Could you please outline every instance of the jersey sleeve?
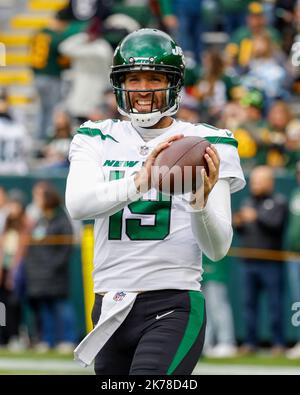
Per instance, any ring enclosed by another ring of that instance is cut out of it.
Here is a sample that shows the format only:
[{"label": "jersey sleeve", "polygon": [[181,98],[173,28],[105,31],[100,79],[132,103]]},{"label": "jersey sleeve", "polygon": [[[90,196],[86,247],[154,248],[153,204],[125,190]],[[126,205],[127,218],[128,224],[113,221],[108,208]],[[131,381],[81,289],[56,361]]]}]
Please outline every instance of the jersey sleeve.
[{"label": "jersey sleeve", "polygon": [[94,161],[100,163],[101,159],[101,150],[102,148],[101,139],[97,138],[93,139],[86,135],[76,134],[73,139],[70,146],[69,155],[69,162],[82,161]]},{"label": "jersey sleeve", "polygon": [[92,161],[97,162],[100,167],[102,155],[103,144],[106,140],[110,140],[119,143],[113,136],[112,129],[112,120],[105,120],[100,122],[96,122],[88,121],[84,123],[77,129],[77,133],[74,137],[71,143],[69,153],[69,162],[80,161]]},{"label": "jersey sleeve", "polygon": [[109,136],[115,141],[111,135],[105,134],[98,128],[92,128],[90,124],[85,124],[79,129],[79,133],[74,138],[71,144],[69,153],[70,165],[66,188],[66,206],[72,219],[91,219],[103,216],[110,216],[126,206],[129,202],[137,200],[142,195],[136,189],[134,181],[134,176],[126,177],[119,180],[114,180],[110,181],[106,180],[102,168],[102,154],[104,147],[102,143]]},{"label": "jersey sleeve", "polygon": [[219,179],[227,179],[230,185],[230,190],[232,194],[244,188],[246,184],[242,168],[241,167],[240,160],[237,148],[238,148],[238,143],[234,136],[232,132],[226,129],[206,128],[207,132],[206,139],[215,146],[217,150],[220,157]]}]

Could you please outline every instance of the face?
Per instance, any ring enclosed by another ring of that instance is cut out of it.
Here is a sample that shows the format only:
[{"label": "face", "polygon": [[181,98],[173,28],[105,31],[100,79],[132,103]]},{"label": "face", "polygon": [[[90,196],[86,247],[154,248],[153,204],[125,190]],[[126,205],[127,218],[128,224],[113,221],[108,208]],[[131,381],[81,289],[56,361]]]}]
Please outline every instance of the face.
[{"label": "face", "polygon": [[286,106],[281,105],[277,105],[275,104],[271,109],[269,113],[268,119],[273,128],[280,130],[284,130],[290,120],[290,115]]},{"label": "face", "polygon": [[258,31],[264,28],[266,24],[266,22],[265,18],[263,14],[250,14],[247,19],[248,25],[251,31]]},{"label": "face", "polygon": [[38,208],[42,208],[44,203],[44,190],[43,186],[42,186],[38,184],[38,185],[35,186],[33,190],[33,199]]},{"label": "face", "polygon": [[23,207],[22,206],[19,202],[15,201],[12,201],[8,203],[8,214],[10,218],[17,218],[21,215],[23,211]]},{"label": "face", "polygon": [[261,112],[257,107],[253,106],[249,106],[245,108],[247,109],[246,110],[247,120],[251,121],[255,121],[260,119],[261,117]]},{"label": "face", "polygon": [[54,113],[53,122],[56,128],[62,128],[69,127],[70,125],[70,119],[69,117],[65,112],[61,111],[57,111]]},{"label": "face", "polygon": [[168,81],[167,76],[163,73],[156,72],[150,71],[141,71],[137,72],[131,72],[126,75],[125,80],[125,90],[134,90],[139,92],[129,92],[132,107],[136,109],[138,112],[147,113],[155,110],[159,110],[166,106],[166,91],[150,92],[148,90],[164,89],[168,87]]},{"label": "face", "polygon": [[250,187],[251,191],[254,196],[260,196],[265,194],[270,193],[273,191],[274,183],[272,170],[265,166],[261,166],[254,169],[251,174],[250,179]]},{"label": "face", "polygon": [[2,99],[0,99],[0,113],[4,114],[7,113],[9,108],[8,103],[6,100]]},{"label": "face", "polygon": [[225,127],[229,129],[234,129],[236,128],[246,120],[246,113],[245,108],[240,105],[239,103],[232,102],[228,103],[227,103],[222,114],[222,121]]}]

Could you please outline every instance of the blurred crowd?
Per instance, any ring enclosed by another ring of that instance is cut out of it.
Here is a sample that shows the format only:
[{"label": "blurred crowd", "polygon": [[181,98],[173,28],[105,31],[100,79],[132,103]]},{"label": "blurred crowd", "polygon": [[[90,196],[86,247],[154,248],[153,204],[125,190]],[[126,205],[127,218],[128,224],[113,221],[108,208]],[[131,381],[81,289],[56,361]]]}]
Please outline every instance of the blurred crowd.
[{"label": "blurred crowd", "polygon": [[[233,222],[242,245],[246,248],[279,251],[285,249],[300,254],[300,187],[296,188],[290,200],[274,192],[274,175],[296,174],[300,186],[300,1],[295,0],[150,0],[138,1],[97,0],[86,2],[91,7],[82,7],[83,1],[70,0],[69,5],[54,15],[47,27],[36,33],[31,44],[32,66],[39,109],[36,113],[35,129],[31,130],[15,119],[9,107],[7,92],[2,90],[0,96],[0,175],[21,175],[69,168],[68,151],[70,142],[77,127],[87,119],[96,120],[120,117],[110,85],[109,76],[113,53],[119,41],[129,33],[141,27],[157,27],[171,34],[183,49],[186,59],[186,73],[181,105],[176,118],[193,123],[208,123],[220,128],[231,129],[239,143],[239,151],[243,168],[250,179],[249,195],[234,215]],[[73,235],[72,224],[62,207],[59,196],[52,185],[42,181],[33,188],[33,202],[26,208],[20,191],[0,189],[0,227],[1,231],[0,280],[1,297],[15,318],[1,333],[0,342],[14,348],[22,347],[20,333],[23,299],[25,294],[34,320],[34,333],[29,335],[29,343],[41,351],[54,347],[67,350],[77,340],[72,307],[68,301],[68,264],[72,249],[70,244],[47,244],[48,235]],[[283,277],[287,274],[289,291],[293,300],[300,302],[300,258],[296,256],[282,266],[282,260],[263,256],[242,259],[242,272],[245,336],[239,353],[255,353],[259,345],[257,316],[259,296],[263,290],[267,295],[273,354],[285,353],[286,342],[283,331],[282,301],[284,292]],[[234,331],[234,324],[226,286],[226,262],[214,264],[205,259],[204,292],[207,297],[208,321],[205,354],[213,357],[237,355],[238,351]],[[300,358],[300,332],[296,344],[287,354],[291,358]]]},{"label": "blurred crowd", "polygon": [[6,305],[7,325],[0,328],[0,345],[6,345],[10,351],[21,351],[30,346],[34,347],[38,352],[44,352],[55,346],[59,352],[71,352],[78,337],[76,333],[76,319],[73,307],[69,299],[70,293],[70,262],[72,254],[75,230],[62,204],[60,194],[50,182],[40,181],[34,185],[32,192],[32,201],[26,205],[26,197],[20,189],[12,189],[7,192],[4,188],[0,187],[0,300]]}]

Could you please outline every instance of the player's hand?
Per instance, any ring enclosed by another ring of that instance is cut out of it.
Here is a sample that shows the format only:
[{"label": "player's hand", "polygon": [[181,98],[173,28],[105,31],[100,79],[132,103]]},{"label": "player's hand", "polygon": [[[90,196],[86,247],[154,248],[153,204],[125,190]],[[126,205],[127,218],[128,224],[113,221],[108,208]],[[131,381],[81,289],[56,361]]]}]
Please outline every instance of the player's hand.
[{"label": "player's hand", "polygon": [[211,145],[211,146],[206,148],[205,160],[207,161],[209,171],[209,175],[207,175],[205,168],[202,169],[201,174],[202,180],[202,184],[200,188],[196,192],[192,194],[191,206],[195,209],[201,209],[205,207],[208,199],[208,197],[214,186],[218,180],[219,176],[220,159],[217,151],[215,147]]},{"label": "player's hand", "polygon": [[152,167],[154,164],[156,158],[162,150],[167,148],[175,141],[184,138],[182,134],[178,135],[173,135],[163,142],[157,145],[149,155],[146,160],[143,166],[139,172],[137,172],[134,179],[137,190],[145,194],[151,187],[151,177]]}]

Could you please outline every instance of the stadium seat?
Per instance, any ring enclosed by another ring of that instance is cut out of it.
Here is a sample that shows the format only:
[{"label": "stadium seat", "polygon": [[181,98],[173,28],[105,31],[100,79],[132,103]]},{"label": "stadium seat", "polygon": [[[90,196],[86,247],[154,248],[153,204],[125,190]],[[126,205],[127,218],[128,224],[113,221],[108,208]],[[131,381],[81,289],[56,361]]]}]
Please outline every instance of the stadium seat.
[{"label": "stadium seat", "polygon": [[33,11],[57,11],[63,8],[69,2],[66,0],[50,0],[52,1],[46,0],[30,0],[28,6],[29,9]]},{"label": "stadium seat", "polygon": [[40,29],[48,25],[49,19],[49,15],[38,14],[34,15],[30,14],[18,14],[11,19],[10,23],[12,28],[15,29]]}]

